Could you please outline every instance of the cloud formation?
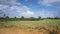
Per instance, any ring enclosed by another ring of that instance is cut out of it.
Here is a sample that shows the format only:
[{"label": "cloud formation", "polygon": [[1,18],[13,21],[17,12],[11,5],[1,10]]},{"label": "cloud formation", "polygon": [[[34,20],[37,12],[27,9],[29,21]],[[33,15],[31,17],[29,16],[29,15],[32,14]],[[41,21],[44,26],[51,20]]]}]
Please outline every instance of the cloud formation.
[{"label": "cloud formation", "polygon": [[15,5],[17,2],[17,0],[0,0],[0,4],[6,5],[4,4],[9,5]]},{"label": "cloud formation", "polygon": [[35,15],[34,12],[28,10],[28,11],[22,13],[22,16],[29,17],[31,17]]},{"label": "cloud formation", "polygon": [[[48,7],[53,6],[55,8],[56,7],[56,8],[60,8],[60,4],[59,3],[60,3],[60,0],[37,0],[37,1],[34,0],[34,1],[32,0],[32,2],[31,1],[27,3],[27,1],[29,1],[29,0],[21,0],[22,2],[19,1],[19,2],[17,2],[18,0],[0,0],[0,16],[2,16],[3,13],[5,13],[7,16],[13,16],[14,18],[15,16],[19,16],[20,17],[20,16],[31,17],[34,16],[34,17],[42,16],[42,17],[55,17],[55,16],[58,16],[59,17],[59,14],[60,14],[60,9],[59,9],[59,11],[54,12],[54,11],[46,11],[45,9],[42,9],[42,8],[37,8],[37,6],[40,7],[41,4],[41,7],[43,7],[43,6],[48,6]],[[38,1],[38,4],[40,4],[40,5],[37,5],[37,1]],[[42,11],[40,10],[40,11],[37,10],[42,9]],[[47,10],[50,8],[47,8]],[[30,7],[28,5],[30,5]],[[22,1],[25,1],[25,2]],[[53,10],[53,9],[50,9]],[[33,6],[31,7],[31,6]],[[25,2],[26,2],[26,3]],[[25,3],[25,4],[24,4]],[[36,8],[36,9],[35,8]],[[55,9],[54,9],[55,10]],[[36,11],[35,11],[36,10]],[[35,12],[34,11],[35,11]],[[39,13],[39,14],[38,14]]]},{"label": "cloud formation", "polygon": [[57,12],[55,11],[56,12],[52,11],[48,11],[44,9],[41,11],[40,10],[40,15],[42,18],[53,17],[53,18],[56,17],[60,17],[59,14],[60,14],[58,10]]},{"label": "cloud formation", "polygon": [[60,3],[59,5],[60,1],[60,0],[38,0],[38,4],[41,4],[47,6],[53,6],[59,8],[60,8]]},{"label": "cloud formation", "polygon": [[[28,7],[23,5],[21,6],[17,6],[13,5],[15,6],[4,5],[0,5],[0,14],[1,12],[0,17],[4,12],[6,15],[11,17],[20,16],[24,16],[29,17],[27,16],[32,17],[30,16],[34,15],[34,12],[30,11]],[[1,13],[2,11],[3,13]]]}]

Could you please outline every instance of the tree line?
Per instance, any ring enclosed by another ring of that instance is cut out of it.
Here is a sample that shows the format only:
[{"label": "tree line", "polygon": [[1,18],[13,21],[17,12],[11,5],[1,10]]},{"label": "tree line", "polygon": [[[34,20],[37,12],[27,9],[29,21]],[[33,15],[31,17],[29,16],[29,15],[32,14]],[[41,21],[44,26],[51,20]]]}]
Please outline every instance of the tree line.
[{"label": "tree line", "polygon": [[27,21],[25,20],[32,21],[36,21],[46,19],[60,19],[60,18],[56,17],[52,18],[53,17],[41,18],[39,15],[38,18],[32,17],[26,18],[23,16],[19,17],[21,18],[13,17],[15,18],[10,18],[8,15],[7,17],[5,13],[3,17],[0,17],[0,19],[9,20],[18,20]]},{"label": "tree line", "polygon": [[8,15],[7,17],[5,13],[3,17],[0,17],[0,19],[9,20],[18,20],[27,21],[25,20],[32,21],[37,21],[41,19],[40,15],[38,18],[31,17],[27,18],[26,18],[23,16],[22,16],[19,18],[18,18],[15,16],[14,18],[10,18]]}]

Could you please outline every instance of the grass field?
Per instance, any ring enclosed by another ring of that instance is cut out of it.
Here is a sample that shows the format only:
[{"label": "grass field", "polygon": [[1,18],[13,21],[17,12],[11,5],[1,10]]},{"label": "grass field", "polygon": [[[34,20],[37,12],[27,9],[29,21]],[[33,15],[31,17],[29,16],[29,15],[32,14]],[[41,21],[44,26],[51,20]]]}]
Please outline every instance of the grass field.
[{"label": "grass field", "polygon": [[5,20],[1,21],[0,22],[0,26],[3,26],[7,28],[14,27],[21,29],[25,29],[23,30],[29,29],[30,33],[31,32],[35,30],[38,29],[39,32],[41,32],[45,30],[51,31],[56,30],[57,30],[56,33],[59,29],[60,32],[60,19],[55,20],[53,19],[54,20],[50,19],[46,19],[46,20],[34,21],[21,21],[17,20],[11,21],[3,21]]}]

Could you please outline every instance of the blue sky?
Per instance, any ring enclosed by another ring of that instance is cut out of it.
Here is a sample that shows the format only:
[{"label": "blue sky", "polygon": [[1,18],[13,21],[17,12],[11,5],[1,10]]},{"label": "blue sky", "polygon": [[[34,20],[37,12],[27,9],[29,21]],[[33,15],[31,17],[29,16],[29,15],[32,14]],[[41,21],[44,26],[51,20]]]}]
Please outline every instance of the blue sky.
[{"label": "blue sky", "polygon": [[4,13],[8,16],[11,17],[16,17],[14,16],[19,17],[23,16],[26,17],[36,17],[41,16],[42,18],[51,17],[60,17],[60,6],[59,2],[60,4],[60,0],[0,0],[0,17],[2,17]]}]

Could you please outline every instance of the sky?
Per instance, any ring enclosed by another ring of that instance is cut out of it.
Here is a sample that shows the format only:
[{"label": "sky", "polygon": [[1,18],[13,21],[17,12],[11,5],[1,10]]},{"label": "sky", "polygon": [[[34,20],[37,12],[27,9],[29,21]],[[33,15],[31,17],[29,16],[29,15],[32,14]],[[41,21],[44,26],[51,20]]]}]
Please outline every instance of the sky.
[{"label": "sky", "polygon": [[22,16],[27,17],[36,17],[41,16],[42,18],[51,17],[59,17],[60,19],[60,0],[0,0],[0,17],[3,17],[4,14],[6,14],[6,16],[13,17],[18,17],[18,18]]}]

